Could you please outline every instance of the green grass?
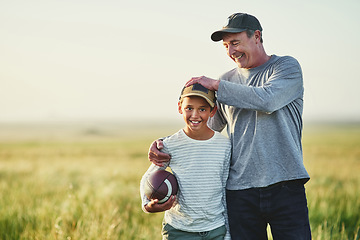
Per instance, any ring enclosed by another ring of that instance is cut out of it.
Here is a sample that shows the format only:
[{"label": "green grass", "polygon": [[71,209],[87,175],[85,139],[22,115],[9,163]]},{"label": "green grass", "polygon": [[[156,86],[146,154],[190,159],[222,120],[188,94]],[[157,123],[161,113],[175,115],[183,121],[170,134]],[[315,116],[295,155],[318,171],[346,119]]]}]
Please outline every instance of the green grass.
[{"label": "green grass", "polygon": [[313,233],[313,239],[360,239],[360,127],[342,127],[334,128],[324,127],[317,130],[305,132],[303,140],[304,154],[305,164],[311,177],[310,182],[306,185],[310,215],[310,220]]},{"label": "green grass", "polygon": [[[142,212],[138,189],[141,176],[148,167],[147,154],[148,148],[153,139],[175,132],[179,127],[162,129],[153,127],[151,131],[143,132],[144,128],[137,129],[138,134],[129,135],[132,131],[125,132],[120,129],[105,130],[95,128],[78,130],[52,132],[39,132],[35,135],[21,133],[24,129],[13,134],[0,135],[0,239],[147,239],[159,239],[163,214],[146,214]],[[360,128],[325,128],[305,131],[303,139],[305,164],[312,178],[306,186],[313,238],[317,240],[340,239],[360,239]]]}]

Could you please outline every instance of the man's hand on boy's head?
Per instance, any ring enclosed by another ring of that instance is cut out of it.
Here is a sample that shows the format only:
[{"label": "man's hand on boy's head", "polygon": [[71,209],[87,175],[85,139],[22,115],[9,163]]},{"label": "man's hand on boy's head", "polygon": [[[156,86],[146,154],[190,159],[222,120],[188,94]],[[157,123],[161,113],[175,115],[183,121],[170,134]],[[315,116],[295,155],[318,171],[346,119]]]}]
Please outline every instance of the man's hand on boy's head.
[{"label": "man's hand on boy's head", "polygon": [[162,212],[170,209],[174,204],[176,200],[176,196],[174,195],[172,195],[165,203],[159,204],[158,203],[158,199],[154,199],[149,202],[145,207],[146,211],[152,213],[158,212]]},{"label": "man's hand on boy's head", "polygon": [[163,167],[165,162],[166,163],[169,162],[171,157],[170,155],[162,152],[159,150],[163,149],[163,144],[162,140],[155,140],[151,145],[149,149],[148,156],[149,160],[153,163],[158,166]]},{"label": "man's hand on boy's head", "polygon": [[205,87],[206,88],[213,91],[218,91],[220,81],[218,80],[213,79],[203,76],[199,76],[201,77],[193,77],[184,85],[187,87],[196,83],[198,83]]}]

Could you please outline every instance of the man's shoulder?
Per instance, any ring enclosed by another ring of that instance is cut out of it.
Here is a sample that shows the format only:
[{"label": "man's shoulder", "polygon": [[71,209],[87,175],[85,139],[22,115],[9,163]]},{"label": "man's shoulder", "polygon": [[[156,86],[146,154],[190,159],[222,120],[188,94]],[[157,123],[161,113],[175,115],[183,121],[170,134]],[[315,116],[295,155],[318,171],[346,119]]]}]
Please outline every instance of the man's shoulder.
[{"label": "man's shoulder", "polygon": [[221,75],[220,75],[219,79],[228,79],[235,75],[236,73],[237,75],[237,68],[235,68],[231,69],[232,70],[226,72]]},{"label": "man's shoulder", "polygon": [[[262,69],[268,69],[268,67],[274,66],[295,65],[300,66],[299,61],[298,63],[297,59],[292,56],[286,55],[285,56],[271,55],[271,57],[269,61],[264,64]],[[227,80],[231,79],[235,76],[239,74],[239,72],[238,68],[234,68],[220,75],[219,79],[223,80]]]},{"label": "man's shoulder", "polygon": [[282,72],[295,73],[301,73],[302,72],[300,63],[297,60],[297,59],[291,56],[280,56],[273,60],[275,60],[272,64],[272,69],[273,67],[274,71]]},{"label": "man's shoulder", "polygon": [[283,56],[280,56],[272,55],[272,58],[271,59],[273,64],[294,64],[299,65],[299,63],[295,57],[287,55]]}]

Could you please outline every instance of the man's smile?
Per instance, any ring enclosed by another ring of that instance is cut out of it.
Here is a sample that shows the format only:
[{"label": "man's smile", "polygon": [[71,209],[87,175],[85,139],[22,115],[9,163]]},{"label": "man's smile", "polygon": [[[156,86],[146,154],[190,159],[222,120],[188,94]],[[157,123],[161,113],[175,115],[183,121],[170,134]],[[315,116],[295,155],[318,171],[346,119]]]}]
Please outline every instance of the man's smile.
[{"label": "man's smile", "polygon": [[246,53],[242,53],[239,57],[235,57],[235,58],[240,60],[245,54]]}]

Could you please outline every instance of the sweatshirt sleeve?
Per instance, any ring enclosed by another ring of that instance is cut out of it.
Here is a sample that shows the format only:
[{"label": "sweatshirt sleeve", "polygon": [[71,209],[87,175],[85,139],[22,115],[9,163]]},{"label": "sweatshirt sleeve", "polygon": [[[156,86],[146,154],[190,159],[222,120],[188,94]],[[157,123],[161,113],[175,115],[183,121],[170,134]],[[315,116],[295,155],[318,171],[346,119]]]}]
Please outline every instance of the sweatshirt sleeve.
[{"label": "sweatshirt sleeve", "polygon": [[260,81],[265,79],[264,83],[254,87],[253,84],[246,85],[227,81],[220,78],[220,82],[218,92],[218,101],[221,103],[239,108],[250,109],[270,113],[278,110],[287,105],[291,102],[298,98],[302,98],[303,94],[303,80],[301,68],[296,59],[288,56],[280,58],[271,66],[272,70],[260,71],[249,81]]},{"label": "sweatshirt sleeve", "polygon": [[223,106],[222,106],[219,104],[217,104],[217,110],[214,116],[209,119],[208,123],[209,127],[215,131],[221,132],[225,127],[227,124],[227,122],[224,116],[223,111]]}]

